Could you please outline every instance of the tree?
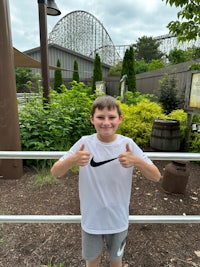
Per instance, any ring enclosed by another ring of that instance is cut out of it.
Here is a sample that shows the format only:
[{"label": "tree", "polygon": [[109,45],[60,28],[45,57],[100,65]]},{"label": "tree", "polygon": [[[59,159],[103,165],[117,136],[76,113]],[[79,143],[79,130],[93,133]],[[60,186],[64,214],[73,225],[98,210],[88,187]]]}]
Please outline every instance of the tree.
[{"label": "tree", "polygon": [[179,19],[175,21],[171,21],[167,26],[169,29],[170,33],[174,34],[178,39],[178,41],[196,40],[197,37],[200,37],[200,19],[199,4],[199,0],[181,0],[183,1],[177,0],[161,0],[164,1],[171,6],[175,6],[181,8],[181,9],[177,14],[177,18]]},{"label": "tree", "polygon": [[16,80],[16,84],[17,92],[24,92],[29,91],[27,87],[27,82],[33,81],[34,80],[32,72],[33,71],[29,68],[16,67],[15,70]]},{"label": "tree", "polygon": [[[61,70],[55,70],[54,77],[54,90],[55,90],[59,93],[63,92],[62,91],[60,87],[63,83],[62,78],[62,74]],[[59,58],[57,61],[57,67],[59,67],[60,69],[61,64]]]},{"label": "tree", "polygon": [[160,79],[160,94],[159,101],[161,104],[166,114],[168,114],[174,110],[178,109],[178,103],[179,105],[177,94],[177,81],[174,74],[171,78],[167,73],[166,73],[161,81]]},{"label": "tree", "polygon": [[121,75],[122,65],[122,61],[120,61],[115,65],[113,66],[109,69],[108,76],[120,76]]},{"label": "tree", "polygon": [[74,60],[74,65],[73,80],[79,82],[80,82],[79,74],[78,69],[78,64],[77,60]]},{"label": "tree", "polygon": [[190,47],[186,50],[179,49],[175,48],[169,52],[168,58],[171,64],[176,64],[192,60],[199,59],[200,57],[200,48],[193,46],[192,48]]},{"label": "tree", "polygon": [[125,54],[123,60],[122,66],[121,77],[124,77],[122,76],[127,75],[126,84],[128,88],[128,92],[129,91],[135,92],[136,90],[136,84],[135,67],[135,56],[133,46],[129,46],[131,47],[128,49],[126,49]]},{"label": "tree", "polygon": [[174,49],[170,51],[168,58],[170,63],[172,64],[176,64],[188,61],[192,59],[192,58],[187,51],[185,51],[181,49],[174,48]]},{"label": "tree", "polygon": [[144,37],[139,38],[135,45],[134,44],[135,52],[135,59],[138,60],[143,60],[147,63],[150,63],[152,59],[156,60],[160,60],[164,54],[159,50],[160,43],[152,37],[142,36]]},{"label": "tree", "polygon": [[92,85],[93,91],[94,93],[96,89],[96,82],[98,81],[102,81],[102,68],[100,56],[99,56],[97,52],[95,58],[94,62],[93,77],[93,81]]}]

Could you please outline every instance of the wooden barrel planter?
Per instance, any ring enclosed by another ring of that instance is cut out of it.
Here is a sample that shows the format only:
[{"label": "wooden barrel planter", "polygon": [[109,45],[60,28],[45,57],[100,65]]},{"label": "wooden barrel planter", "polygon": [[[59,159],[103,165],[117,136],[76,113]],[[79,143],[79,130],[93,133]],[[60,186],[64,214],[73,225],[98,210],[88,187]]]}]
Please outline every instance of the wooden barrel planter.
[{"label": "wooden barrel planter", "polygon": [[156,120],[155,120],[152,127],[152,131],[150,141],[150,147],[155,150],[160,151],[178,151],[180,148],[181,139],[180,136],[180,122],[177,120],[164,120],[158,119]]}]

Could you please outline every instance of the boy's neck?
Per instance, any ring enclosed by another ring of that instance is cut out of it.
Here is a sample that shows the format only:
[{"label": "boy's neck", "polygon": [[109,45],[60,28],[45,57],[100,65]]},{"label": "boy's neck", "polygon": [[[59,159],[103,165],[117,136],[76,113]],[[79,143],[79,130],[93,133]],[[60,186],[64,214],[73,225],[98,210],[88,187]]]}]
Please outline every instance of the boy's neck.
[{"label": "boy's neck", "polygon": [[97,137],[99,141],[106,143],[110,143],[116,140],[117,136],[117,134],[112,135],[114,136],[109,136],[106,138],[107,137],[103,137],[97,133]]}]

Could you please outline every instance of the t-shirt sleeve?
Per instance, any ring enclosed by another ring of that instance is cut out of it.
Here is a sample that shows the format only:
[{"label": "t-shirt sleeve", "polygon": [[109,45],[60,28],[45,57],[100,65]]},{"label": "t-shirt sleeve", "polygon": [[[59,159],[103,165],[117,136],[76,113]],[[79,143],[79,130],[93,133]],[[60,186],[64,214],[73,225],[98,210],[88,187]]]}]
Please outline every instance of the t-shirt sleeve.
[{"label": "t-shirt sleeve", "polygon": [[143,151],[131,138],[131,143],[130,145],[134,154],[141,158],[146,162],[149,164],[153,164],[153,163]]}]

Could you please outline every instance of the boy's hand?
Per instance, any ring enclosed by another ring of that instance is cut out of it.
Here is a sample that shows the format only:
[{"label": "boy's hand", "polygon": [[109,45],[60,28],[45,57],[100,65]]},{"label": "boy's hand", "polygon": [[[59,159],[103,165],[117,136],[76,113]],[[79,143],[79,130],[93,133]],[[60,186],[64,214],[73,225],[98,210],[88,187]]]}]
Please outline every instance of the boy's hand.
[{"label": "boy's hand", "polygon": [[84,166],[88,164],[90,157],[90,152],[88,151],[84,151],[85,147],[85,144],[82,144],[79,150],[75,153],[76,161],[76,165],[80,166]]},{"label": "boy's hand", "polygon": [[118,158],[121,164],[124,168],[128,168],[133,166],[134,164],[134,157],[135,157],[133,153],[130,148],[129,144],[127,142],[126,147],[126,152],[125,152],[121,154],[120,154]]}]

